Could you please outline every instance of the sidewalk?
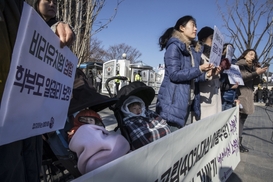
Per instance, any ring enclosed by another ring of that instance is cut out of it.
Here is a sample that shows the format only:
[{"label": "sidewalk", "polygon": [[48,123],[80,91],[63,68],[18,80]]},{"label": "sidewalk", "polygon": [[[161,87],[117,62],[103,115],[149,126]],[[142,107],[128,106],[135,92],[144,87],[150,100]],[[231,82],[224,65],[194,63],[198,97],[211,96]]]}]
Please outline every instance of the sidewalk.
[{"label": "sidewalk", "polygon": [[244,127],[243,134],[243,145],[249,148],[249,153],[241,153],[241,160],[234,172],[227,181],[230,182],[271,182],[273,179],[273,107],[266,107],[265,104],[255,103],[255,114],[249,115]]}]

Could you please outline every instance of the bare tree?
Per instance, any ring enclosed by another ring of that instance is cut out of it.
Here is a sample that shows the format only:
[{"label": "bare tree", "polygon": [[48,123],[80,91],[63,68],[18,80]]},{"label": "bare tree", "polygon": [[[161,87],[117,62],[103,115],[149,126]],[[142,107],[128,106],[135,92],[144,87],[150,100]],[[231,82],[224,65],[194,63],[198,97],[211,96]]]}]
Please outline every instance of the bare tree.
[{"label": "bare tree", "polygon": [[[91,37],[95,34],[99,32],[108,26],[112,21],[115,17],[117,13],[118,7],[124,0],[116,0],[116,5],[113,9],[113,14],[107,19],[101,20],[97,20],[97,17],[102,9],[103,9],[107,0],[57,0],[58,4],[57,11],[57,15],[56,15],[58,19],[67,23],[73,27],[76,34],[76,39],[71,48],[72,52],[77,56],[79,60],[78,64],[90,60],[90,45]],[[29,4],[33,6],[36,0],[26,0]]]},{"label": "bare tree", "polygon": [[130,60],[131,64],[139,60],[136,60],[142,55],[137,49],[125,44],[126,43],[124,43],[108,47],[106,58],[109,60],[114,59],[119,59],[121,58],[123,53],[126,53],[127,56],[126,56],[128,60]]},{"label": "bare tree", "polygon": [[102,42],[100,41],[96,38],[91,38],[90,49],[89,53],[90,53],[89,57],[89,61],[96,62],[102,62],[106,61],[106,58],[105,58],[107,55],[106,51],[103,48],[101,44]]},{"label": "bare tree", "polygon": [[76,40],[72,46],[72,50],[76,55],[79,59],[78,65],[83,62],[89,61],[90,49],[90,45],[91,37],[95,34],[99,32],[103,29],[107,27],[107,26],[115,17],[117,13],[117,9],[120,4],[123,0],[116,0],[116,6],[113,10],[113,15],[108,19],[104,21],[97,21],[97,17],[100,12],[105,5],[106,0],[58,0],[58,10],[57,17],[61,20],[70,24],[74,28],[76,35]]},{"label": "bare tree", "polygon": [[273,0],[225,0],[225,6],[221,7],[219,0],[216,0],[218,8],[224,22],[224,26],[228,31],[231,35],[227,35],[236,48],[237,48],[241,54],[244,50],[252,48],[256,50],[259,54],[259,61],[262,63],[269,63],[273,58],[273,52],[270,56],[270,51],[272,51],[273,43]]}]

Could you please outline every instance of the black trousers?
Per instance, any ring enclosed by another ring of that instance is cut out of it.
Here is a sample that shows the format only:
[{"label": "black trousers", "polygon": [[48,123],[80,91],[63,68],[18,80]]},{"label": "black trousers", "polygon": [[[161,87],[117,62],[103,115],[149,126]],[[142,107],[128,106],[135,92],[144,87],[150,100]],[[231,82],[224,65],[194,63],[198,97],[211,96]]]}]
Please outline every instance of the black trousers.
[{"label": "black trousers", "polygon": [[119,87],[120,83],[115,82],[116,86],[116,93],[119,91]]},{"label": "black trousers", "polygon": [[41,135],[14,142],[4,145],[0,146],[0,182],[40,182],[40,173],[42,162],[42,152],[43,148],[42,136]]},{"label": "black trousers", "polygon": [[240,113],[239,116],[239,137],[242,137],[243,128],[246,120],[248,116],[248,114]]}]

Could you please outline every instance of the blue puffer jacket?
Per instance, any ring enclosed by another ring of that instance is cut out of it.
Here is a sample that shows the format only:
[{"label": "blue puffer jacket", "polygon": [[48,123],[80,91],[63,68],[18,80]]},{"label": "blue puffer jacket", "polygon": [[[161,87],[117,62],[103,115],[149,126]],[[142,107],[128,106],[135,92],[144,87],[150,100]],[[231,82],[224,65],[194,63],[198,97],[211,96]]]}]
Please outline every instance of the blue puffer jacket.
[{"label": "blue puffer jacket", "polygon": [[167,120],[169,125],[174,126],[180,128],[184,126],[187,118],[188,112],[188,107],[190,99],[190,90],[191,80],[195,78],[195,97],[192,103],[192,109],[195,113],[196,119],[200,119],[200,99],[198,81],[204,81],[206,75],[199,68],[201,57],[203,47],[197,43],[195,47],[191,46],[191,50],[193,57],[195,66],[193,68],[191,61],[191,56],[186,47],[190,45],[183,42],[183,37],[174,36],[169,39],[167,44],[164,58],[165,68],[165,73],[164,78],[159,91],[157,101],[156,108],[156,112],[160,114],[163,118]]}]

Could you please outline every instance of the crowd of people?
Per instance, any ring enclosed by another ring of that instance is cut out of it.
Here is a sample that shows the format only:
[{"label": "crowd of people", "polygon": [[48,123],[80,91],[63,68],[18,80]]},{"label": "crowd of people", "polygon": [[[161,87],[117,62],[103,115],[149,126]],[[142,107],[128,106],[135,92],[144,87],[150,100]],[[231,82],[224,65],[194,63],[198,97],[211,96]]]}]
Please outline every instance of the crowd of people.
[{"label": "crowd of people", "polygon": [[255,89],[254,94],[254,102],[263,103],[267,105],[268,106],[272,106],[273,104],[273,87],[270,88],[272,89],[266,88],[268,87],[263,87],[262,84],[259,84],[257,87],[257,89]]},{"label": "crowd of people", "polygon": [[[247,49],[241,54],[237,60],[226,60],[226,48],[233,45],[228,43],[224,45],[222,59],[219,66],[212,65],[209,60],[214,30],[210,27],[203,27],[198,33],[196,20],[191,16],[184,16],[177,20],[174,26],[167,29],[159,39],[160,51],[165,50],[164,60],[165,68],[165,75],[157,97],[156,112],[150,112],[146,111],[141,100],[126,102],[122,110],[126,116],[123,120],[137,126],[137,121],[146,133],[144,137],[144,142],[137,138],[135,141],[135,148],[138,148],[168,134],[184,127],[190,114],[193,122],[230,108],[233,107],[236,102],[241,104],[239,123],[240,152],[248,152],[248,149],[242,145],[242,134],[243,128],[248,116],[254,113],[254,94],[253,89],[255,84],[255,80],[262,74],[266,72],[267,67],[260,67],[258,63],[257,54],[254,49]],[[42,135],[32,137],[0,146],[0,177],[1,181],[40,181],[40,173],[42,158]],[[2,97],[7,77],[10,67],[11,57],[16,37],[24,0],[1,0],[0,7],[0,38],[2,45],[2,49],[0,49],[1,68],[0,97]],[[57,20],[56,16],[57,6],[57,0],[36,0],[34,6],[35,9],[45,21],[60,38],[61,47],[71,45],[75,37],[72,28],[66,23]],[[122,141],[123,146],[109,146],[109,150],[118,148],[122,149],[122,153],[113,152],[114,159],[129,152],[129,145],[122,136],[114,135],[108,135],[107,131],[102,127],[100,117],[92,112],[89,118],[76,117],[75,122],[82,122],[70,133],[72,141],[76,140],[76,136],[80,134],[78,131],[83,130],[82,135],[85,133],[89,134],[91,130],[100,132],[92,132],[93,135],[97,137],[102,133],[112,141],[117,140]],[[232,84],[229,82],[228,77],[223,71],[230,67],[230,63],[239,66],[244,85]],[[256,93],[258,102],[266,102],[268,99],[272,106],[273,90],[267,91],[259,88]],[[154,126],[159,126],[158,130],[162,131],[160,136],[155,136],[143,119],[139,120],[139,115],[148,118],[149,123]],[[82,174],[95,168],[91,160],[84,168],[80,167]],[[100,73],[96,77],[97,92],[101,91],[101,77]],[[80,143],[76,142],[75,144],[70,146],[80,155],[84,155],[76,148]],[[115,81],[117,92],[119,88],[119,80]],[[132,136],[137,137],[133,132],[135,132],[135,128],[132,128]],[[109,160],[103,160],[100,165],[104,164]],[[94,149],[87,145],[88,149]],[[106,155],[104,159],[108,159]],[[196,42],[196,35],[198,39]]]},{"label": "crowd of people", "polygon": [[[234,46],[231,44],[225,44],[219,66],[212,65],[209,60],[212,41],[214,32],[212,28],[208,27],[203,27],[197,34],[196,20],[191,16],[185,16],[178,19],[174,27],[168,28],[164,34],[159,39],[159,43],[161,50],[165,50],[164,60],[165,68],[165,75],[158,94],[158,99],[156,105],[156,112],[166,120],[172,131],[177,130],[185,126],[187,120],[190,113],[192,113],[192,121],[196,121],[227,109],[233,106],[235,102],[241,104],[239,123],[239,142],[240,152],[246,152],[250,151],[242,144],[242,135],[243,127],[249,114],[254,114],[254,94],[253,90],[256,83],[260,81],[260,76],[267,71],[268,67],[261,67],[258,63],[257,52],[253,49],[247,49],[241,54],[237,60],[227,60],[225,55],[227,46]],[[230,84],[227,76],[223,71],[230,68],[230,64],[234,64],[239,67],[244,85],[234,84]],[[195,41],[196,35],[198,36],[198,41]]]}]

